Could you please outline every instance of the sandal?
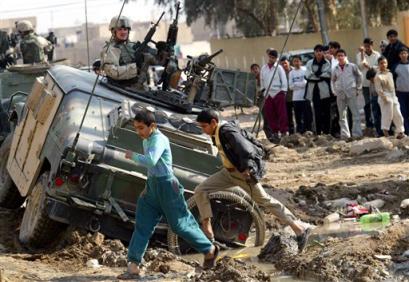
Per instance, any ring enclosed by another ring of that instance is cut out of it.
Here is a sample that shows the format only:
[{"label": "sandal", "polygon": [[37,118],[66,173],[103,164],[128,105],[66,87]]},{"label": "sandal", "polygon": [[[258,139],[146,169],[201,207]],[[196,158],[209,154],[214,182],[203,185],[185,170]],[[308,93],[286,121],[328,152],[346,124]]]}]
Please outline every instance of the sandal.
[{"label": "sandal", "polygon": [[140,274],[132,273],[131,273],[127,271],[117,276],[117,279],[122,280],[135,280],[140,278],[141,277]]},{"label": "sandal", "polygon": [[216,264],[217,259],[219,254],[220,248],[218,245],[214,245],[215,248],[214,253],[212,258],[208,259],[204,259],[203,265],[203,269],[206,270],[214,267]]}]

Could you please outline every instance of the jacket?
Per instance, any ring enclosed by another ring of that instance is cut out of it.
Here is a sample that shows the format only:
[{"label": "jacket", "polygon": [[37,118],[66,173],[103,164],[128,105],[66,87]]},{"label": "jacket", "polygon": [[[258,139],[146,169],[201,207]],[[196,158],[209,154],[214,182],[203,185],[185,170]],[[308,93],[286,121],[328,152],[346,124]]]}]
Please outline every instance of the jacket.
[{"label": "jacket", "polygon": [[401,42],[402,41],[396,40],[398,41],[394,44],[388,44],[385,49],[383,53],[383,56],[385,56],[388,62],[389,69],[390,69],[392,73],[394,73],[396,67],[400,61],[399,53],[402,48],[404,47],[408,48],[406,45]]},{"label": "jacket", "polygon": [[249,169],[251,176],[258,182],[263,176],[265,172],[265,164],[263,159],[266,155],[264,148],[251,134],[241,128],[234,122],[227,122],[220,127],[219,138],[224,152],[226,156],[239,172],[243,172],[247,169]]},{"label": "jacket", "polygon": [[320,63],[322,64],[317,63],[315,59],[311,59],[311,60],[307,62],[306,67],[305,79],[307,80],[305,99],[311,100],[313,99],[314,89],[316,87],[318,87],[319,93],[321,99],[328,98],[331,96],[330,82],[331,78],[331,63],[325,59]]},{"label": "jacket", "polygon": [[359,69],[356,64],[350,63],[346,63],[343,70],[338,64],[333,70],[332,73],[332,79],[331,81],[333,90],[335,95],[339,96],[340,95],[345,95],[348,97],[350,97],[357,94],[357,90],[360,90],[362,87],[362,75]]}]

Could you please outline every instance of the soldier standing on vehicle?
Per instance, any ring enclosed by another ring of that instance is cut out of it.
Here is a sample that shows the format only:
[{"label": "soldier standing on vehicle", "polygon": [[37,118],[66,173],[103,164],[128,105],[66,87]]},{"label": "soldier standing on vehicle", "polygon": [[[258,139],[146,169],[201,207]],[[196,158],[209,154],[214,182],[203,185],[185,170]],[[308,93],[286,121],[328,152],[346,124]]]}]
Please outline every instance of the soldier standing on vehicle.
[{"label": "soldier standing on vehicle", "polygon": [[10,48],[9,39],[7,32],[3,31],[0,30],[0,71],[6,67],[7,65],[7,54]]},{"label": "soldier standing on vehicle", "polygon": [[133,124],[137,133],[143,140],[143,144],[144,154],[137,154],[131,151],[127,151],[125,157],[134,161],[138,164],[146,167],[148,171],[148,177],[146,187],[138,199],[135,220],[135,228],[129,245],[128,256],[128,271],[117,277],[120,279],[132,279],[138,277],[140,270],[139,265],[147,248],[150,238],[153,233],[156,226],[161,220],[164,215],[172,230],[182,238],[199,252],[205,255],[203,266],[206,269],[214,266],[219,251],[219,247],[213,245],[207,238],[200,228],[195,219],[188,209],[184,197],[184,189],[174,175],[172,165],[172,156],[170,148],[169,139],[159,131],[156,125],[155,117],[153,113],[145,109],[136,113]]},{"label": "soldier standing on vehicle", "polygon": [[214,110],[208,109],[201,112],[197,117],[197,121],[203,132],[212,137],[213,141],[218,149],[223,165],[223,169],[212,175],[196,187],[194,195],[200,215],[203,230],[210,240],[214,240],[214,236],[211,221],[213,215],[208,195],[210,193],[238,186],[245,190],[257,204],[268,209],[284,224],[288,224],[296,234],[298,246],[300,252],[305,248],[312,228],[305,228],[298,223],[294,215],[280,202],[269,195],[264,189],[259,181],[263,175],[264,167],[264,162],[262,159],[264,155],[264,150],[259,142],[248,133],[232,123],[219,121],[218,113]]},{"label": "soldier standing on vehicle", "polygon": [[53,59],[54,55],[54,51],[55,47],[57,44],[57,38],[54,33],[55,32],[50,31],[47,37],[45,38],[51,43],[51,47],[48,53],[47,54],[48,60],[50,63]]},{"label": "soldier standing on vehicle", "polygon": [[21,40],[17,47],[17,52],[20,52],[22,56],[24,64],[29,64],[40,63],[45,62],[45,52],[49,52],[48,51],[52,44],[44,38],[35,34],[33,26],[31,22],[26,20],[17,22],[17,29],[21,36]]},{"label": "soldier standing on vehicle", "polygon": [[[122,87],[128,87],[143,88],[142,84],[146,81],[147,77],[148,67],[151,65],[159,65],[162,63],[156,58],[160,57],[164,60],[161,55],[152,48],[148,48],[148,52],[144,52],[142,56],[136,56],[136,50],[141,43],[129,41],[129,35],[131,28],[130,20],[124,16],[118,17],[112,17],[109,27],[114,39],[109,43],[109,47],[105,46],[101,54],[102,69],[107,77],[108,78],[108,82],[116,84]],[[155,58],[153,54],[157,54]]]},{"label": "soldier standing on vehicle", "polygon": [[[131,28],[130,20],[126,17],[122,16],[120,18],[116,17],[112,17],[109,27],[114,40],[109,43],[109,47],[105,46],[101,56],[102,69],[108,78],[108,82],[114,82],[122,86],[130,86],[136,84],[137,82],[138,69],[135,56],[136,43],[129,41],[129,35]],[[107,52],[104,51],[108,48]]]}]

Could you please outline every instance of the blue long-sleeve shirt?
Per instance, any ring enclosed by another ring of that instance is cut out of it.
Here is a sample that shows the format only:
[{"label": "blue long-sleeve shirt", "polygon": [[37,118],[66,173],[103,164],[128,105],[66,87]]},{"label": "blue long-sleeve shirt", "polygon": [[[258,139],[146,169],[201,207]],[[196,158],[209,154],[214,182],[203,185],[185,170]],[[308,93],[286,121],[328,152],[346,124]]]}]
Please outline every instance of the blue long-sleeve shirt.
[{"label": "blue long-sleeve shirt", "polygon": [[144,154],[133,153],[132,160],[144,166],[148,169],[148,177],[157,177],[169,175],[173,174],[172,163],[172,156],[170,148],[169,139],[158,130],[160,129],[156,129],[150,136],[149,138],[143,140],[143,144]]}]

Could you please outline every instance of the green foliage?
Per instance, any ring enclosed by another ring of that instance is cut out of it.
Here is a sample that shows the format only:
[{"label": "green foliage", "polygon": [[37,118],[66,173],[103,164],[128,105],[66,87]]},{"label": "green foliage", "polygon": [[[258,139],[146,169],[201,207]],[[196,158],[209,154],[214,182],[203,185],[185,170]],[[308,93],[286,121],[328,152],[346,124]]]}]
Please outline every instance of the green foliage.
[{"label": "green foliage", "polygon": [[[290,23],[295,13],[296,6],[299,0],[183,0],[182,5],[189,25],[198,18],[203,17],[207,25],[213,27],[227,23],[230,20],[234,20],[238,29],[246,36],[253,36],[272,35],[277,31],[277,27],[283,18],[284,13],[286,10]],[[353,29],[360,28],[361,22],[360,5],[359,0],[324,0],[328,26],[330,30]],[[391,25],[395,23],[397,11],[409,10],[409,0],[365,0],[368,23],[369,26]],[[301,0],[304,2],[300,13],[296,22],[298,26],[307,32],[315,32],[319,31],[317,7],[315,0]],[[154,0],[159,5],[173,7],[177,0]],[[127,1],[136,1],[134,0],[124,0]]]}]

